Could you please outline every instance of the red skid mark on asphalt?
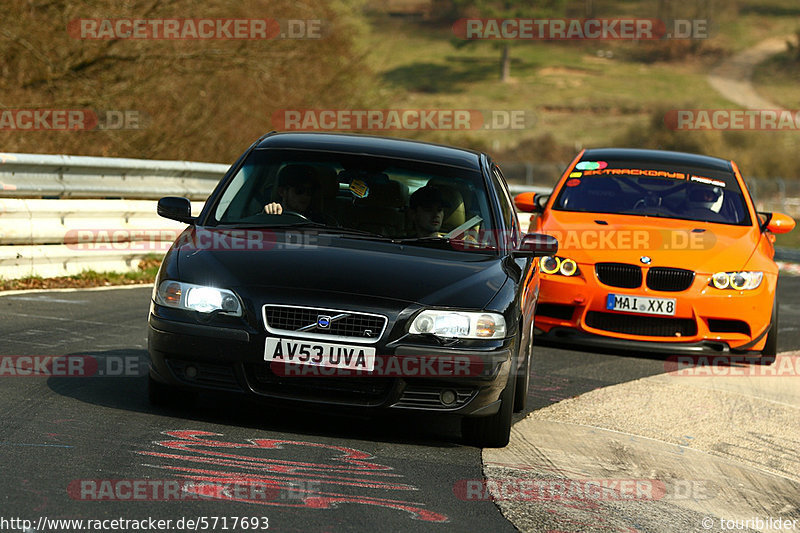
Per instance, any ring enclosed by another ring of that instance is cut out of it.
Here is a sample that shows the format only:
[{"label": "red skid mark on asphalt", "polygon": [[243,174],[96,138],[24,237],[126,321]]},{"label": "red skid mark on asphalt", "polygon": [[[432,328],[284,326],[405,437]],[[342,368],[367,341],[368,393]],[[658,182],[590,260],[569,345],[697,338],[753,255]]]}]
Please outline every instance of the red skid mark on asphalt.
[{"label": "red skid mark on asphalt", "polygon": [[[296,487],[297,483],[340,486],[362,489],[395,490],[419,490],[414,486],[375,478],[380,477],[397,478],[402,476],[392,472],[392,467],[375,463],[373,455],[353,448],[311,442],[277,439],[251,439],[238,443],[205,438],[222,435],[204,431],[164,431],[175,440],[155,441],[155,445],[189,453],[183,454],[143,451],[137,453],[183,463],[176,465],[147,465],[172,471],[182,478],[213,484],[267,485],[291,494],[301,495],[302,499],[278,499],[267,501],[237,498],[228,492],[211,493],[212,497],[237,502],[286,507],[317,509],[332,509],[343,503],[369,505],[396,509],[409,513],[412,518],[430,522],[448,522],[448,516],[422,508],[422,503],[376,497],[365,494],[350,494],[333,491],[301,490]],[[237,450],[275,453],[288,451],[293,446],[304,447],[306,455],[309,447],[333,453],[330,464],[228,453],[222,450]],[[192,468],[186,462],[213,465],[219,469]],[[209,496],[208,487],[200,488],[205,496]]]},{"label": "red skid mark on asphalt", "polygon": [[[322,474],[313,474],[298,472],[295,476],[289,475],[271,475],[270,479],[296,480],[300,479],[317,481],[321,482],[380,489],[403,490],[417,490],[416,487],[407,484],[391,483],[378,480],[371,480]],[[147,455],[170,459],[185,460],[222,466],[255,470],[279,474],[286,472],[285,467],[281,465],[263,465],[249,464],[244,461],[238,461],[227,459],[218,459],[185,455],[166,454],[154,452],[138,452]],[[162,466],[166,469],[185,470],[185,467]],[[247,479],[252,476],[242,474],[241,479]],[[254,476],[264,480],[264,476]],[[368,475],[375,475],[373,472]]]}]

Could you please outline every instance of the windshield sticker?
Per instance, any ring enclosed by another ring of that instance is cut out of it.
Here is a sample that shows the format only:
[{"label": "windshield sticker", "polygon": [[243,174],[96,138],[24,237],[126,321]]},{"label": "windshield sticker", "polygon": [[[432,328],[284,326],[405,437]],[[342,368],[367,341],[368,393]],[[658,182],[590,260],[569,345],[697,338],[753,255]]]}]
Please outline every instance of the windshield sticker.
[{"label": "windshield sticker", "polygon": [[358,179],[354,179],[349,185],[349,189],[352,194],[358,198],[366,198],[369,193],[369,188],[367,184],[363,181]]},{"label": "windshield sticker", "polygon": [[715,186],[720,187],[726,187],[726,183],[724,181],[708,178],[697,176],[692,175],[690,179],[692,181]]},{"label": "windshield sticker", "polygon": [[580,172],[571,172],[569,175],[570,178],[577,178],[582,176],[582,173]]},{"label": "windshield sticker", "polygon": [[583,161],[579,163],[574,167],[578,170],[593,170],[604,169],[608,166],[607,162],[603,161]]},{"label": "windshield sticker", "polygon": [[576,178],[572,178],[567,181],[566,184],[567,187],[574,187],[580,185],[581,181],[580,179]]},{"label": "windshield sticker", "polygon": [[592,170],[584,172],[584,176],[595,175],[625,175],[638,176],[661,177],[676,179],[687,180],[689,176],[687,174],[680,172],[672,172],[660,170],[636,169],[604,169],[600,170]]}]

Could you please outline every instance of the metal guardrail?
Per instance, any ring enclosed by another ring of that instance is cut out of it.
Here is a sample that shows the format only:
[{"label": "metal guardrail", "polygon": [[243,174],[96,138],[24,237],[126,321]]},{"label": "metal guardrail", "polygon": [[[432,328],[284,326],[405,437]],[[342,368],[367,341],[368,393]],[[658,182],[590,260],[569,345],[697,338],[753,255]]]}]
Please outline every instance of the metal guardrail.
[{"label": "metal guardrail", "polygon": [[148,254],[163,254],[185,225],[159,217],[156,213],[156,199],[170,195],[184,196],[193,200],[193,210],[198,213],[204,201],[228,169],[227,165],[209,163],[37,154],[0,154],[0,278],[11,279],[30,276],[50,277],[76,274],[88,269],[99,271],[128,271],[136,268],[140,259]]},{"label": "metal guardrail", "polygon": [[213,188],[228,169],[228,165],[209,163],[57,155],[21,154],[0,154],[0,197],[13,198],[100,198],[155,199],[169,195],[184,196],[193,200],[203,200],[209,195]]},{"label": "metal guardrail", "polygon": [[[45,277],[76,274],[86,269],[123,271],[134,269],[143,255],[164,253],[172,241],[185,225],[157,217],[155,199],[170,195],[184,196],[193,200],[193,212],[199,212],[202,203],[228,169],[228,165],[194,162],[29,154],[0,154],[0,278],[16,278],[34,275]],[[503,165],[512,194],[526,192],[549,193],[563,165],[521,163]],[[784,211],[793,216],[800,216],[800,199],[785,196],[793,186],[785,183],[757,181],[749,187],[764,200],[759,205],[759,209]],[[800,252],[781,249],[777,258],[788,261],[800,261]],[[527,228],[527,215],[521,215],[522,227]]]}]

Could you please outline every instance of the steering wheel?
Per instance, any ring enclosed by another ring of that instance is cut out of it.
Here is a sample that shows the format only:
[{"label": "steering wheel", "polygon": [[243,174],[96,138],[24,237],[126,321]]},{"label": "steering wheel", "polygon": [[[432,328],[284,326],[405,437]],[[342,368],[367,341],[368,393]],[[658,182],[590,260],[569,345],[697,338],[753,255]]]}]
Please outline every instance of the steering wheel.
[{"label": "steering wheel", "polygon": [[309,218],[302,214],[298,212],[289,210],[283,210],[281,214],[286,215],[293,215],[303,220],[310,222],[312,222]]},{"label": "steering wheel", "polygon": [[634,210],[640,210],[652,208],[660,208],[662,203],[662,197],[652,192],[647,192],[645,197],[637,200],[632,208]]}]

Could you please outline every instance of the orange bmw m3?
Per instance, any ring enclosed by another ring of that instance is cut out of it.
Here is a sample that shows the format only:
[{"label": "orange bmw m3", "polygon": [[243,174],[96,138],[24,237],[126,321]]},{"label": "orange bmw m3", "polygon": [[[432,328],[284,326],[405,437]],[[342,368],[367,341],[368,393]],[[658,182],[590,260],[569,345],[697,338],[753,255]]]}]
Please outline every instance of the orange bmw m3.
[{"label": "orange bmw m3", "polygon": [[535,320],[537,338],[561,343],[635,349],[652,352],[745,353],[774,359],[777,349],[777,292],[778,267],[774,261],[774,234],[792,231],[795,221],[782,213],[758,213],[736,164],[728,160],[677,152],[630,149],[596,149],[582,151],[567,169],[550,195],[523,193],[514,198],[519,210],[533,213],[530,230],[550,234],[559,240],[558,255],[539,258],[540,291]]}]

